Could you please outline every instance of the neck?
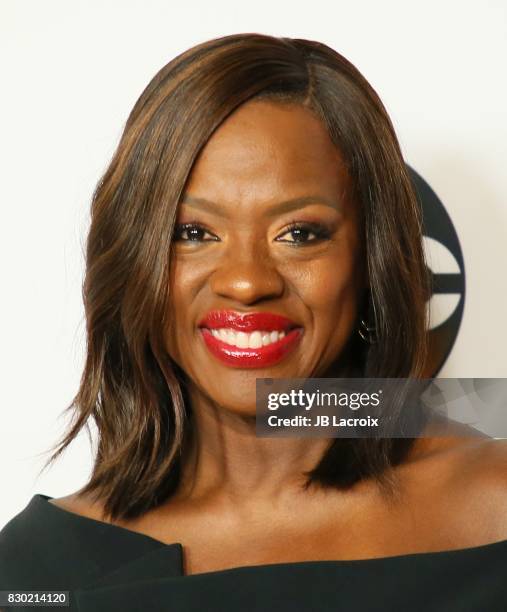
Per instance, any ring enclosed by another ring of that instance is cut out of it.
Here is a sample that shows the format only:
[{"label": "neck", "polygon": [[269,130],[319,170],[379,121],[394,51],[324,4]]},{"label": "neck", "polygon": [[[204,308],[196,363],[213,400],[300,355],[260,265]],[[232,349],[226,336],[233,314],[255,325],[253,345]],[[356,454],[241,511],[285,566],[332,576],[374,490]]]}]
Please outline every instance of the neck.
[{"label": "neck", "polygon": [[214,405],[209,399],[191,391],[192,419],[192,435],[183,456],[181,485],[177,497],[196,500],[212,500],[233,506],[251,503],[253,493],[257,503],[261,500],[271,505],[278,504],[284,499],[302,496],[307,478],[305,473],[315,467],[330,443],[330,439],[318,438],[264,438],[256,436],[255,416],[236,414]]}]

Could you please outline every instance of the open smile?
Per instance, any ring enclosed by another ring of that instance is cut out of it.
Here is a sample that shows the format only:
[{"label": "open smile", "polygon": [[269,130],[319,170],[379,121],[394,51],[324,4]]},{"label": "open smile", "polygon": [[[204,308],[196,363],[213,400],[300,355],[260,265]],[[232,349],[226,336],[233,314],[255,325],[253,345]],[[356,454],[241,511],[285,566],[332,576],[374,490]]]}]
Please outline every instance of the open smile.
[{"label": "open smile", "polygon": [[266,312],[248,313],[240,313],[222,310],[210,312],[200,323],[199,327],[206,346],[214,356],[227,365],[235,367],[266,367],[276,364],[295,348],[303,334],[303,328],[293,321],[281,315]]}]

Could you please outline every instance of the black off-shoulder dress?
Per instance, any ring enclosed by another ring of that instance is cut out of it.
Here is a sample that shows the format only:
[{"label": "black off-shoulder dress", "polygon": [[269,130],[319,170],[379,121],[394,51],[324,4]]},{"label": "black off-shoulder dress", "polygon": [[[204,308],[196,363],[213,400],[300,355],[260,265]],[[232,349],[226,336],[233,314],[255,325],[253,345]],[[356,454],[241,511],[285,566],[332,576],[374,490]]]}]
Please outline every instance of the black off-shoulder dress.
[{"label": "black off-shoulder dress", "polygon": [[[9,521],[0,532],[0,590],[69,590],[70,608],[59,608],[87,612],[325,612],[329,611],[380,612],[434,612],[507,612],[507,540],[459,550],[413,554],[371,559],[297,562],[242,567],[185,576],[181,543],[166,544],[143,534],[75,514],[49,503],[50,496],[36,494],[22,511]],[[33,607],[13,607],[8,610],[37,610]]]}]

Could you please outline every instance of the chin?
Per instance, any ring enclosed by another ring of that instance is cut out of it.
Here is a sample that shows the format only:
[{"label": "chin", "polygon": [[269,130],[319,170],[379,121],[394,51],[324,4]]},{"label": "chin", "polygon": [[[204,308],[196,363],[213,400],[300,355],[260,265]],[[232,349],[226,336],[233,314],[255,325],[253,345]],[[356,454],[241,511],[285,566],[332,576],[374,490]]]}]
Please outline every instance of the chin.
[{"label": "chin", "polygon": [[255,393],[253,397],[250,401],[245,401],[245,398],[243,396],[243,400],[238,399],[235,403],[233,398],[228,398],[227,401],[217,401],[217,404],[220,408],[220,410],[237,416],[251,417],[255,418],[256,412]]}]

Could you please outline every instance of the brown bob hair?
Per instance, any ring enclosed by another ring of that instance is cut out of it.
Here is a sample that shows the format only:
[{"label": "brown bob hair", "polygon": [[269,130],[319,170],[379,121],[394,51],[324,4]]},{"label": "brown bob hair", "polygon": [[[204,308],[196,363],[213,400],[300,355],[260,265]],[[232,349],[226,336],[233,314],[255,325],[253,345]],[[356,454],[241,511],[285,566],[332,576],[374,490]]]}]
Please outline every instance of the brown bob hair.
[{"label": "brown bob hair", "polygon": [[[91,478],[81,492],[93,494],[111,518],[134,519],[168,499],[177,488],[180,479],[182,450],[192,427],[184,374],[166,353],[163,336],[171,294],[169,278],[172,236],[179,202],[196,157],[215,130],[238,106],[255,97],[300,104],[317,113],[346,161],[356,199],[363,209],[363,234],[368,275],[370,311],[376,328],[377,344],[367,345],[355,336],[351,340],[362,377],[422,377],[427,351],[426,305],[428,280],[422,247],[421,212],[391,121],[376,92],[349,61],[326,45],[314,41],[245,33],[216,38],[191,48],[168,63],[149,82],[128,117],[119,145],[93,194],[90,227],[86,245],[86,271],[83,286],[87,351],[79,391],[64,412],[72,411],[73,421],[43,469],[53,462],[85,426],[90,437],[89,418],[97,425],[98,441]],[[370,476],[389,489],[389,469],[404,459],[414,438],[334,439],[306,482],[345,489]]]}]

